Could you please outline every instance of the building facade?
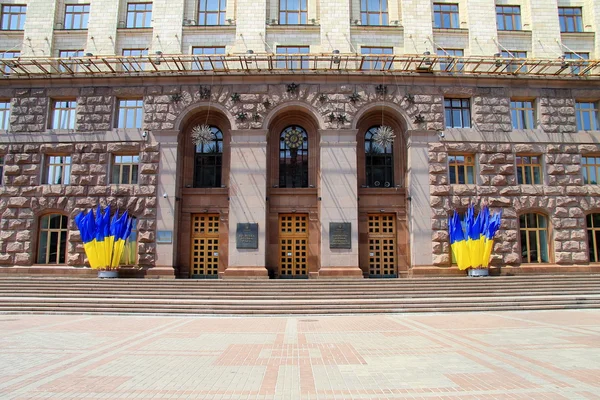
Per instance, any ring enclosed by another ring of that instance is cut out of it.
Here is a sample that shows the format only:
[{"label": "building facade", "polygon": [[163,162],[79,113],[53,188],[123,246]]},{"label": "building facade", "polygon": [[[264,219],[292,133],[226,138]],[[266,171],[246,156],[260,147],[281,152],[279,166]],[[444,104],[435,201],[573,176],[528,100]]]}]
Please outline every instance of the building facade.
[{"label": "building facade", "polygon": [[4,75],[0,83],[0,274],[90,275],[74,216],[99,204],[127,210],[137,219],[124,263],[141,267],[133,271],[149,277],[212,278],[278,278],[393,277],[458,274],[448,243],[447,218],[452,210],[464,211],[471,202],[504,212],[492,262],[494,273],[597,272],[600,243],[600,143],[599,139],[600,63],[600,2],[593,0],[326,0],[153,0],[6,0],[1,3],[0,57]]}]

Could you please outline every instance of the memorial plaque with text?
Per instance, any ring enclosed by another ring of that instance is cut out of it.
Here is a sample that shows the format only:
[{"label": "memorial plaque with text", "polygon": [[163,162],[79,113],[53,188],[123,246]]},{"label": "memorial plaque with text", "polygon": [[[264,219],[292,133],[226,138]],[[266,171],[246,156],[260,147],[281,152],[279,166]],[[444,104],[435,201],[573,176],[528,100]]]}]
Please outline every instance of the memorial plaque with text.
[{"label": "memorial plaque with text", "polygon": [[330,222],[329,227],[329,235],[330,249],[351,249],[351,223],[340,223]]},{"label": "memorial plaque with text", "polygon": [[238,223],[236,233],[236,249],[258,249],[258,223]]}]

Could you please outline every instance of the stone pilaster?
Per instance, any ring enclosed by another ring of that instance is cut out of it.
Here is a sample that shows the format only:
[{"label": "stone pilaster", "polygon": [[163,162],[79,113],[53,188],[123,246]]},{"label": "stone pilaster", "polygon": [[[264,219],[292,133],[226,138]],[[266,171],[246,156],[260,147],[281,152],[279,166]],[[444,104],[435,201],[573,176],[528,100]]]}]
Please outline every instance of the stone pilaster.
[{"label": "stone pilaster", "polygon": [[182,52],[182,40],[184,0],[153,0],[153,31],[152,44],[151,48],[152,52],[160,51],[164,54],[178,54]]},{"label": "stone pilaster", "polygon": [[498,39],[497,27],[495,23],[484,23],[484,21],[495,21],[496,17],[495,2],[483,2],[479,0],[466,0],[466,5],[465,9],[467,13],[467,25],[469,29],[469,56],[483,55],[490,56],[494,54],[498,51],[496,42]]},{"label": "stone pilaster", "polygon": [[564,52],[557,40],[561,39],[558,11],[557,0],[531,0],[530,2],[532,21],[532,54],[527,54],[528,57],[556,59]]},{"label": "stone pilaster", "polygon": [[341,53],[347,53],[354,52],[350,44],[350,2],[346,0],[320,0],[320,9],[321,43],[323,52],[328,53],[338,49]]},{"label": "stone pilaster", "polygon": [[[232,130],[231,135],[230,187],[229,192],[230,199],[229,218],[229,264],[223,275],[224,278],[268,279],[268,273],[265,266],[266,230],[266,214],[267,210],[266,195],[267,151],[266,130]],[[236,242],[237,223],[258,223],[258,249],[237,249]]]},{"label": "stone pilaster", "polygon": [[234,53],[246,53],[249,49],[256,53],[265,53],[265,44],[264,44],[266,32],[266,0],[239,0],[236,2],[237,10],[236,29],[235,46],[233,50]]},{"label": "stone pilaster", "polygon": [[[321,141],[320,146],[320,182],[319,186],[321,195],[320,210],[321,236],[321,268],[319,272],[319,277],[349,277],[362,278],[362,272],[359,267],[359,260],[357,180],[356,130],[332,130],[320,132]],[[329,226],[331,222],[351,223],[351,249],[330,249]]]},{"label": "stone pilaster", "polygon": [[29,0],[27,4],[26,18],[24,28],[24,39],[21,51],[21,56],[36,57],[46,57],[57,56],[52,54],[52,40],[54,27],[57,2],[44,0]]},{"label": "stone pilaster", "polygon": [[432,49],[432,45],[428,39],[433,36],[433,24],[432,20],[433,12],[431,2],[425,2],[418,0],[404,0],[401,8],[402,16],[402,23],[404,27],[404,52],[408,54],[420,54],[427,50],[435,55],[436,49]]},{"label": "stone pilaster", "polygon": [[116,51],[116,45],[117,29],[119,21],[119,2],[111,0],[94,0],[90,7],[87,42],[85,51],[97,55],[114,55]]}]

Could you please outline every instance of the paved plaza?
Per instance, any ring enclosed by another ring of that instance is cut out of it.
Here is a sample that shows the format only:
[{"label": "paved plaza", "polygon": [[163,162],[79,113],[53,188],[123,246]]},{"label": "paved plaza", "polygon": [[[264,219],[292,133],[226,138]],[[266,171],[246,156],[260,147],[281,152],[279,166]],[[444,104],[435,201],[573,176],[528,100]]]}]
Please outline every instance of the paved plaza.
[{"label": "paved plaza", "polygon": [[0,399],[394,399],[600,399],[600,310],[349,316],[247,317],[203,317],[52,315],[0,315]]}]

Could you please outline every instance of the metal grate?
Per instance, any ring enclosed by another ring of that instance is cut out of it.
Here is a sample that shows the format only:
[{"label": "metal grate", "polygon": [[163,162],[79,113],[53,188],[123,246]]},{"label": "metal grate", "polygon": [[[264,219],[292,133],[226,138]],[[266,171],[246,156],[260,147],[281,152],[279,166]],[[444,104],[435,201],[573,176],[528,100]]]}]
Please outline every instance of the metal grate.
[{"label": "metal grate", "polygon": [[397,277],[396,248],[396,232],[395,215],[390,214],[388,215],[369,215],[368,219],[369,227],[368,235],[369,251],[369,275],[372,277]]},{"label": "metal grate", "polygon": [[280,276],[283,278],[304,278],[308,276],[308,269],[307,265],[308,255],[308,214],[290,214],[286,215],[282,214],[279,218],[280,235],[279,239],[280,247]]},{"label": "metal grate", "polygon": [[192,216],[192,238],[191,269],[190,274],[192,278],[215,278],[218,276],[219,254],[219,221],[220,219],[218,214],[196,214]]}]

